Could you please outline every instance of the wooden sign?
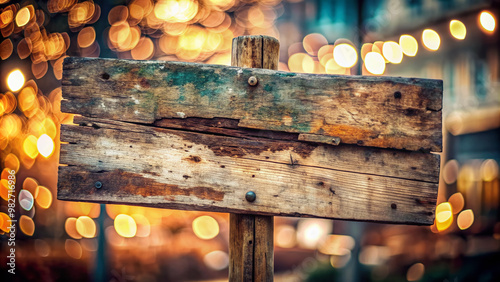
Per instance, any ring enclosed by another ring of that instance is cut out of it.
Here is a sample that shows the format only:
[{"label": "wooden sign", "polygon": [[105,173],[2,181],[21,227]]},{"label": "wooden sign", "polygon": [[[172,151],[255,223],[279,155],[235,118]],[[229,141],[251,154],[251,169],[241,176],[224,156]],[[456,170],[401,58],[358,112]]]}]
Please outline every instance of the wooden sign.
[{"label": "wooden sign", "polygon": [[298,216],[413,224],[433,224],[438,187],[440,158],[441,144],[442,81],[410,78],[319,75],[291,73],[269,70],[175,62],[80,58],[69,58],[64,60],[62,111],[78,114],[73,125],[61,125],[61,147],[60,167],[59,172],[58,198],[62,200],[141,205],[177,209],[268,215]]}]

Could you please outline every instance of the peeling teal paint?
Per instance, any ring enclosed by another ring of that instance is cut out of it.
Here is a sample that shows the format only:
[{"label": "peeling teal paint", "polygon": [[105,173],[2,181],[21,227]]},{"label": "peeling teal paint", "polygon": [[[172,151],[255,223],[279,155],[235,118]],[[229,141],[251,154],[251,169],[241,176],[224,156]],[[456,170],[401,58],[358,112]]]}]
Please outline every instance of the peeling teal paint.
[{"label": "peeling teal paint", "polygon": [[145,65],[141,66],[141,67],[137,73],[140,77],[153,77],[155,74],[155,70],[159,69],[158,65],[154,64],[147,64],[149,65]]}]

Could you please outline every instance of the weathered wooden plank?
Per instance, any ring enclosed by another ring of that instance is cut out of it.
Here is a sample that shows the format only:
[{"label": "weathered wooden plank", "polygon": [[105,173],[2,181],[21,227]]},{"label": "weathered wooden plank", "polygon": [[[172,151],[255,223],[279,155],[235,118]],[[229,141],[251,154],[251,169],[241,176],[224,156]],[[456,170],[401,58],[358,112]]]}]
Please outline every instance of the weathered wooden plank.
[{"label": "weathered wooden plank", "polygon": [[[153,127],[121,122],[81,117],[76,117],[75,122],[84,126],[62,125],[61,140],[70,143],[61,145],[61,163],[70,166],[61,166],[59,171],[58,198],[64,200],[124,203],[171,208],[274,215],[303,216],[402,223],[432,224],[437,190],[438,155],[385,149],[365,148],[347,145],[334,146],[258,138],[252,140]],[[245,194],[250,188],[257,194],[257,200],[251,204],[245,200]],[[96,181],[103,182],[103,189],[93,188]]]},{"label": "weathered wooden plank", "polygon": [[[343,143],[375,147],[404,149],[408,150],[441,151],[441,129],[442,81],[410,78],[317,75],[280,72],[269,70],[173,62],[114,60],[110,59],[66,58],[64,62],[62,111],[94,117],[149,124],[165,119],[182,118],[223,118],[236,120],[239,127],[336,137]],[[257,85],[251,87],[247,81],[252,75],[258,79]],[[331,139],[313,138],[318,142]]]}]

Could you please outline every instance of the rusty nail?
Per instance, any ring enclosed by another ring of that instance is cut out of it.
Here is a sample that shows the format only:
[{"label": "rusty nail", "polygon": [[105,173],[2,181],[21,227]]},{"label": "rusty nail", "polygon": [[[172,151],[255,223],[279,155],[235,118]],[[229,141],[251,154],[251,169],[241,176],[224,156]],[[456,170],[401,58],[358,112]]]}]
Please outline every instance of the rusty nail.
[{"label": "rusty nail", "polygon": [[248,80],[248,84],[251,86],[253,86],[257,85],[258,81],[258,80],[255,76],[251,76]]},{"label": "rusty nail", "polygon": [[98,182],[95,182],[94,186],[96,186],[94,187],[98,189],[102,188],[102,183],[100,181],[96,181]]},{"label": "rusty nail", "polygon": [[254,202],[256,200],[256,196],[255,192],[251,191],[250,191],[246,193],[245,198],[248,202]]}]

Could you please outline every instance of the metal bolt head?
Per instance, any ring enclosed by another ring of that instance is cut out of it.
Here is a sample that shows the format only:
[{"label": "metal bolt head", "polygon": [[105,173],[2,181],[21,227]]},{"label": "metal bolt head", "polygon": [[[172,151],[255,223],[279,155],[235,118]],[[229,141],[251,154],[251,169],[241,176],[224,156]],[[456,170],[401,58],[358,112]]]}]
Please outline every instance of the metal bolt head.
[{"label": "metal bolt head", "polygon": [[257,85],[258,81],[258,80],[255,76],[251,76],[248,80],[248,84],[251,86],[253,86]]},{"label": "metal bolt head", "polygon": [[102,183],[100,181],[96,181],[98,182],[95,182],[94,186],[96,186],[94,187],[98,189],[102,188]]},{"label": "metal bolt head", "polygon": [[256,196],[255,192],[251,191],[248,191],[245,196],[245,199],[249,202],[254,202],[256,200]]}]

